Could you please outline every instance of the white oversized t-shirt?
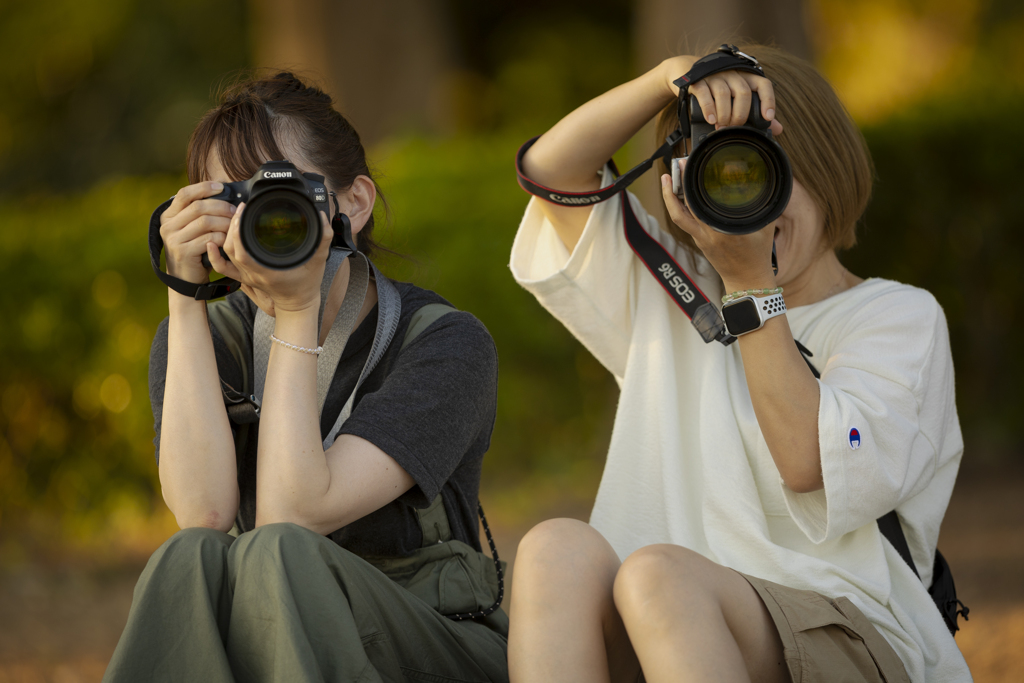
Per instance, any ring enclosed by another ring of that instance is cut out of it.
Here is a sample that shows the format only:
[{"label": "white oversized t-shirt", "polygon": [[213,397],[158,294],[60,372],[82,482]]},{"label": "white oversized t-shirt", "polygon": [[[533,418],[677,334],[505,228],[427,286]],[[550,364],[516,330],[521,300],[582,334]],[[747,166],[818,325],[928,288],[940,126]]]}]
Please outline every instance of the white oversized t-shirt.
[{"label": "white oversized t-shirt", "polygon": [[[796,494],[784,485],[758,426],[748,392],[738,344],[704,343],[687,319],[630,249],[623,235],[620,195],[594,207],[579,243],[570,255],[533,198],[516,235],[510,263],[514,277],[578,338],[615,377],[621,391],[608,457],[590,522],[623,557],[651,543],[677,543],[736,570],[784,585],[851,599],[896,650],[913,681],[970,681],[967,665],[924,586],[929,585],[939,529],[951,493],[963,448],[954,399],[953,371],[944,312],[928,291],[877,278],[811,305],[790,309],[786,315],[795,337],[810,350],[821,377],[818,427],[824,490]],[[708,263],[681,247],[630,194],[631,203],[644,228],[672,254],[714,302],[722,295],[722,285]],[[876,519],[897,509],[923,584],[878,530]],[[602,185],[613,180],[606,169]]]}]

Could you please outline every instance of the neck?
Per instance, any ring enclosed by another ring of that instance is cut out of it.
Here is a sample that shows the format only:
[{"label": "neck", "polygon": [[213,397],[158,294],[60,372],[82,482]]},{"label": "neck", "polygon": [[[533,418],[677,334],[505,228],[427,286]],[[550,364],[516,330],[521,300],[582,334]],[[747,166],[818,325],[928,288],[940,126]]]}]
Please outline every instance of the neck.
[{"label": "neck", "polygon": [[789,308],[812,304],[823,300],[859,284],[863,279],[848,271],[840,262],[834,251],[827,250],[807,268],[789,281],[783,284],[786,304]]},{"label": "neck", "polygon": [[[329,291],[324,311],[318,344],[323,345],[337,316],[348,289],[351,271],[351,257],[344,260],[335,276]],[[377,303],[377,292],[375,280],[371,276],[363,304],[354,326],[353,330],[359,326]]]}]

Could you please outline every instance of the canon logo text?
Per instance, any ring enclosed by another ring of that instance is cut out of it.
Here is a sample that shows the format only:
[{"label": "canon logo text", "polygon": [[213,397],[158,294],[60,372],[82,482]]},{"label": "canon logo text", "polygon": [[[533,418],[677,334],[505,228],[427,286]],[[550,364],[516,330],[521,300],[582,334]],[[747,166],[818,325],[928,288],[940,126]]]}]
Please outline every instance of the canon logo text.
[{"label": "canon logo text", "polygon": [[578,205],[583,204],[592,204],[601,200],[597,197],[568,197],[556,194],[551,194],[550,199],[555,202],[562,204],[574,204]]}]

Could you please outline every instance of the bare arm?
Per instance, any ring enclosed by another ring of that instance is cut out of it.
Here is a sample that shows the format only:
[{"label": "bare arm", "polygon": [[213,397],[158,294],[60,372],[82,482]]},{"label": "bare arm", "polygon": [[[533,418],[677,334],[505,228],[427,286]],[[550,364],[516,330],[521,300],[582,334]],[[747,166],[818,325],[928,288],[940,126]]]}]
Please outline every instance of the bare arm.
[{"label": "bare arm", "polygon": [[[678,57],[666,61],[654,69],[631,81],[617,87],[577,108],[540,137],[527,153],[523,161],[525,173],[532,179],[546,186],[573,192],[598,190],[600,178],[597,173],[614,153],[678,95],[670,84],[669,74],[676,78],[686,72],[694,60],[688,57]],[[569,251],[574,249],[588,220],[592,206],[570,207],[540,202],[542,210]]]},{"label": "bare arm", "polygon": [[[781,476],[787,487],[796,492],[810,492],[823,487],[820,450],[818,436],[819,385],[796,347],[786,315],[769,319],[760,330],[741,336],[738,341],[751,400],[762,433]],[[662,179],[663,196],[674,223],[694,237],[695,242],[722,277],[725,291],[774,288],[777,283],[770,264],[775,224],[748,235],[723,235],[698,222],[672,192],[670,179],[666,174]]]},{"label": "bare arm", "polygon": [[[415,485],[412,477],[380,448],[359,437],[343,434],[325,454],[320,437],[317,400],[316,357],[289,349],[275,343],[272,348],[268,369],[261,420],[257,480],[257,526],[275,522],[293,522],[322,534],[326,534],[357,520],[395,499]],[[315,347],[317,310],[285,311],[277,304],[275,335],[299,346]]]},{"label": "bare arm", "polygon": [[[168,356],[160,438],[159,475],[163,497],[181,528],[200,526],[226,531],[231,528],[237,512],[239,496],[233,438],[221,393],[212,339],[206,314],[205,302],[193,300],[169,290]],[[226,202],[200,199],[217,191],[209,182],[182,188],[162,218],[161,233],[167,247],[168,271],[185,281],[204,282],[209,275],[198,260],[208,243],[222,245],[232,210]]]},{"label": "bare arm", "polygon": [[[292,522],[326,535],[393,501],[415,484],[411,476],[382,450],[362,438],[343,434],[325,453],[320,436],[316,356],[272,342],[261,409],[257,474],[256,526],[279,522]],[[225,262],[214,248],[207,252],[216,270],[241,280],[246,293],[265,301],[275,315],[275,337],[294,345],[309,349],[318,346],[317,322],[320,299],[320,285],[333,232],[325,215],[321,214],[323,237],[318,253],[302,266],[280,272],[261,268],[241,248],[238,234],[244,203],[231,222],[224,248],[232,262]],[[375,289],[372,284],[359,319],[364,318],[375,302]],[[363,219],[373,208],[373,194],[366,195]]]}]

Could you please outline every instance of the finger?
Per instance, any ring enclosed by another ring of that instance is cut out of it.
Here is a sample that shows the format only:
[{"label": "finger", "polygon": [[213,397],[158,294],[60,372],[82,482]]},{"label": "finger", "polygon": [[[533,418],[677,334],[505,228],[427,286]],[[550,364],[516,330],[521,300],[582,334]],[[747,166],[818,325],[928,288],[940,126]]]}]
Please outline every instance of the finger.
[{"label": "finger", "polygon": [[732,115],[732,91],[727,82],[721,78],[713,78],[709,86],[713,95],[717,111],[717,121],[716,128],[729,125]]},{"label": "finger", "polygon": [[[197,200],[186,207],[175,216],[161,225],[161,233],[165,240],[171,239],[176,233],[181,231],[192,222],[206,215],[225,217],[224,226],[226,230],[227,222],[235,211],[235,207],[227,202],[219,200]],[[196,232],[192,230],[192,234],[186,239],[191,239]]]},{"label": "finger", "polygon": [[773,120],[775,116],[776,103],[773,84],[766,78],[749,74],[744,74],[743,76],[752,91],[757,91],[760,100],[761,114],[765,120]]},{"label": "finger", "polygon": [[771,121],[770,127],[772,134],[776,136],[782,133],[784,129],[783,125],[776,118]]},{"label": "finger", "polygon": [[223,258],[220,252],[219,246],[215,241],[211,240],[206,243],[206,252],[212,267],[217,272],[227,277],[237,280],[241,280],[242,274],[234,264]]},{"label": "finger", "polygon": [[327,218],[327,214],[321,210],[320,214],[322,230],[322,243],[326,242],[329,246],[333,240],[334,234],[330,220]]},{"label": "finger", "polygon": [[246,205],[244,202],[239,204],[234,215],[230,220],[225,242],[223,248],[233,262],[244,265],[244,260],[243,255],[245,251],[241,245],[240,236],[240,231],[241,217]]},{"label": "finger", "polygon": [[714,124],[717,120],[715,102],[710,89],[705,81],[699,81],[689,89],[689,93],[696,98],[706,121],[710,124]]},{"label": "finger", "polygon": [[732,116],[729,125],[737,126],[742,125],[748,120],[751,104],[752,96],[750,88],[745,79],[735,72],[728,72],[723,75],[729,86],[732,94]]},{"label": "finger", "polygon": [[171,204],[161,218],[172,218],[182,211],[194,201],[217,194],[223,190],[223,184],[219,182],[203,182],[187,186],[180,189],[173,199]]},{"label": "finger", "polygon": [[179,231],[174,237],[178,242],[189,242],[200,236],[213,232],[217,232],[226,233],[230,222],[229,218],[219,216],[203,215],[192,221]]},{"label": "finger", "polygon": [[663,174],[661,178],[663,197],[670,217],[675,224],[683,230],[695,238],[701,235],[702,231],[702,225],[694,219],[687,208],[672,191],[671,175]]}]

